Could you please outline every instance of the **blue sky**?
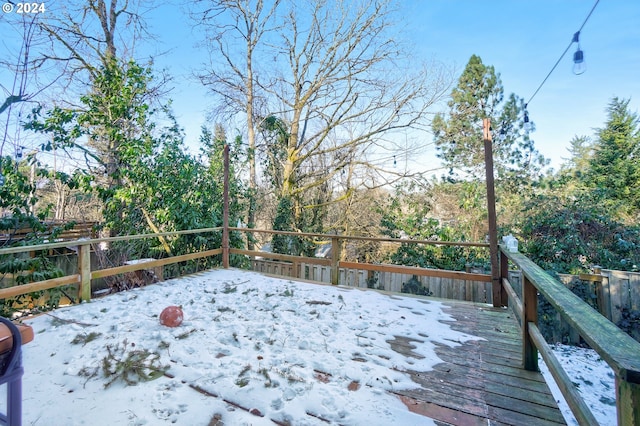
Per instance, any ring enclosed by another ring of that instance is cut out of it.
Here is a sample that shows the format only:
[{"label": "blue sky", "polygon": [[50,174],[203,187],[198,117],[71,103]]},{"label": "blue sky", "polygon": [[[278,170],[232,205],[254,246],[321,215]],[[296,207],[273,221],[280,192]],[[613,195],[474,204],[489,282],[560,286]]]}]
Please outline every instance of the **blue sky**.
[{"label": "blue sky", "polygon": [[[456,67],[458,76],[472,54],[479,55],[485,64],[494,66],[501,76],[506,95],[513,92],[528,101],[570,42],[575,31],[579,29],[596,0],[405,0],[399,5],[402,18],[399,24],[418,60],[435,59]],[[566,147],[574,135],[593,135],[593,129],[602,126],[607,118],[605,110],[612,97],[631,98],[632,111],[640,111],[640,0],[601,0],[581,32],[580,43],[588,70],[578,77],[572,73],[572,56],[577,46],[572,46],[549,79],[529,104],[529,114],[537,129],[532,135],[538,148],[556,169],[567,156]],[[168,68],[175,77],[176,90],[171,94],[179,121],[185,129],[190,146],[195,146],[201,125],[205,122],[205,111],[212,100],[191,76],[191,68],[203,62],[201,50],[195,47],[197,35],[177,6],[165,5],[150,14],[152,29],[162,35],[158,50],[174,49],[156,61],[157,65]],[[435,162],[433,147],[426,147],[424,161]],[[432,135],[424,135],[430,142]]]},{"label": "blue sky", "polygon": [[[476,1],[466,0],[407,1],[407,9],[411,10],[409,25],[415,28],[416,47],[426,55],[432,54],[441,60],[456,63],[461,71],[472,54],[478,54],[485,64],[493,65],[501,75],[506,94],[513,92],[528,101],[570,42],[574,32],[579,29],[596,0]],[[605,109],[612,97],[631,98],[631,110],[638,111],[640,104],[640,2],[635,0],[601,0],[581,32],[580,43],[588,70],[578,77],[572,73],[572,57],[576,48],[575,43],[544,85],[531,101],[528,108],[531,119],[537,126],[532,136],[539,150],[557,167],[567,155],[566,147],[574,135],[593,135],[593,128],[602,127],[606,119]]]},{"label": "blue sky", "polygon": [[[494,66],[501,76],[506,94],[514,93],[527,100],[531,97],[580,27],[596,0],[399,0],[399,37],[403,39],[417,61],[437,60],[457,69],[456,80],[472,54],[479,55],[485,64]],[[554,72],[529,105],[530,118],[537,126],[532,136],[538,149],[557,168],[568,155],[566,148],[575,135],[592,135],[606,120],[606,108],[612,97],[631,98],[630,108],[640,112],[640,0],[601,0],[581,33],[580,41],[588,71],[578,77],[572,73],[572,56],[577,46],[572,46]],[[214,102],[195,78],[192,72],[206,61],[205,49],[196,45],[199,40],[198,28],[185,16],[189,3],[178,0],[168,0],[146,14],[151,31],[158,38],[138,41],[137,52],[151,56],[162,55],[155,58],[156,68],[166,68],[173,77],[174,90],[170,94],[179,124],[185,128],[187,143],[193,153],[197,152],[200,126],[209,124],[206,113]],[[426,144],[420,160],[428,169],[437,164],[431,134],[418,135]],[[5,39],[3,43],[7,45],[12,41]]]}]

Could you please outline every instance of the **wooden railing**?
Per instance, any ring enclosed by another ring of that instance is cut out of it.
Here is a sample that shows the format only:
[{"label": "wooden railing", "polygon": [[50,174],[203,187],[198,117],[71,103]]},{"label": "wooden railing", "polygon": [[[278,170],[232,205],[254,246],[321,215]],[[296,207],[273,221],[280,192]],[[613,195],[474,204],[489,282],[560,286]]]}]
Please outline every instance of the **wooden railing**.
[{"label": "wooden railing", "polygon": [[[71,228],[60,231],[56,237],[56,241],[68,241],[83,238],[97,238],[96,228],[97,222],[77,222]],[[33,228],[21,228],[17,229],[7,230],[0,231],[0,248],[5,244],[12,243],[24,240],[35,232]],[[55,228],[62,228],[66,223],[59,221],[43,222],[44,231],[38,231],[37,234],[45,238],[51,235]]]},{"label": "wooden railing", "polygon": [[78,300],[87,301],[91,299],[91,280],[142,270],[145,270],[181,262],[222,254],[222,248],[146,261],[142,263],[136,263],[91,271],[90,254],[93,246],[99,244],[150,238],[157,238],[180,235],[214,232],[223,232],[221,227],[192,230],[125,236],[91,239],[87,239],[27,246],[22,246],[0,249],[0,256],[20,253],[44,251],[65,247],[76,247],[78,259],[78,270],[77,274],[6,288],[0,290],[0,300],[38,291],[45,290],[72,284],[78,284]]},{"label": "wooden railing", "polygon": [[[477,247],[488,248],[489,244],[483,243],[436,241],[432,240],[412,240],[392,238],[381,238],[292,232],[229,227],[230,231],[253,233],[264,233],[274,235],[283,235],[300,238],[317,239],[325,241],[331,241],[331,258],[322,258],[295,256],[229,248],[228,253],[253,257],[260,257],[291,262],[293,271],[298,271],[299,264],[329,266],[331,271],[331,283],[335,285],[340,284],[340,268],[348,269],[394,273],[428,277],[436,277],[462,280],[472,282],[491,283],[491,276],[487,274],[423,268],[390,264],[377,264],[343,261],[341,253],[343,241],[360,241],[382,243],[435,245],[440,246]],[[299,275],[295,278],[304,278]],[[227,256],[223,251],[223,257]]]},{"label": "wooden railing", "polygon": [[[338,284],[340,268],[395,272],[406,274],[460,279],[484,283],[493,281],[490,275],[453,271],[446,271],[394,265],[371,264],[341,261],[342,241],[355,240],[401,244],[424,244],[487,247],[487,244],[405,240],[386,238],[374,238],[259,230],[243,228],[209,228],[194,230],[96,239],[78,240],[73,243],[65,242],[0,249],[0,255],[15,254],[77,245],[78,273],[72,275],[0,290],[0,299],[70,284],[78,284],[78,299],[85,301],[91,299],[91,283],[92,279],[163,266],[168,264],[222,254],[222,265],[229,265],[229,255],[258,256],[295,263],[316,264],[331,267],[331,283]],[[505,247],[500,247],[500,279],[493,291],[494,297],[493,304],[499,306],[508,302],[520,319],[522,327],[523,355],[523,369],[538,370],[538,351],[544,359],[580,424],[598,424],[557,360],[537,327],[537,314],[538,294],[543,295],[555,308],[580,334],[589,345],[611,366],[616,377],[616,397],[619,425],[640,425],[640,344],[627,335],[521,253],[508,252]],[[91,246],[102,242],[128,241],[145,238],[157,238],[174,235],[204,233],[207,232],[223,232],[223,247],[211,250],[92,271],[89,260]],[[228,239],[229,232],[261,233],[286,235],[331,241],[333,255],[328,259],[283,255],[225,247],[225,232]],[[522,272],[522,297],[518,296],[508,280],[509,261]]]},{"label": "wooden railing", "polygon": [[[616,390],[617,419],[618,425],[640,425],[640,344],[625,333],[520,252],[509,252],[506,247],[500,246],[501,281],[513,308],[521,323],[523,347],[523,367],[528,370],[538,371],[538,352],[542,356],[580,425],[598,425],[596,420],[545,340],[537,325],[538,294],[543,296],[555,309],[608,364],[615,374]],[[509,261],[522,271],[522,298],[518,295],[507,278]]]},{"label": "wooden railing", "polygon": [[372,264],[341,261],[341,249],[343,240],[404,244],[421,244],[475,247],[489,247],[485,243],[450,242],[423,240],[410,240],[386,238],[353,237],[321,234],[236,228],[228,228],[228,232],[238,232],[276,234],[331,241],[332,247],[332,254],[330,258],[322,258],[295,256],[223,247],[203,252],[174,256],[153,260],[147,260],[143,263],[128,264],[105,269],[91,270],[90,253],[94,245],[113,242],[210,232],[226,232],[222,227],[193,230],[115,237],[78,240],[0,249],[0,255],[5,255],[48,250],[64,247],[76,247],[78,259],[78,273],[66,276],[7,288],[0,289],[0,299],[9,298],[28,293],[74,284],[78,284],[78,300],[85,301],[91,299],[91,280],[142,270],[146,270],[180,262],[222,254],[222,265],[229,265],[229,256],[233,254],[251,257],[260,257],[291,262],[296,270],[299,264],[328,266],[331,271],[331,283],[338,284],[340,267],[358,270],[388,272],[420,276],[445,278],[463,280],[473,283],[491,283],[491,277],[487,274],[451,271],[385,264]]}]

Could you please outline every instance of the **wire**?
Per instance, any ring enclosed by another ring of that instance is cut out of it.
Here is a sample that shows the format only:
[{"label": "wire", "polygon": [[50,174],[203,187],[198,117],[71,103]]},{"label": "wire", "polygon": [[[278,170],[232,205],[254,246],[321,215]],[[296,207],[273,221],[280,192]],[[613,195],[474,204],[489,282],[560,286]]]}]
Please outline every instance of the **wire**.
[{"label": "wire", "polygon": [[600,0],[596,0],[596,1],[589,13],[582,24],[579,30],[574,35],[571,41],[567,47],[561,55],[547,75],[530,98],[525,105],[528,105],[540,90],[563,58],[575,40],[576,34],[579,34],[582,30],[594,11]]}]

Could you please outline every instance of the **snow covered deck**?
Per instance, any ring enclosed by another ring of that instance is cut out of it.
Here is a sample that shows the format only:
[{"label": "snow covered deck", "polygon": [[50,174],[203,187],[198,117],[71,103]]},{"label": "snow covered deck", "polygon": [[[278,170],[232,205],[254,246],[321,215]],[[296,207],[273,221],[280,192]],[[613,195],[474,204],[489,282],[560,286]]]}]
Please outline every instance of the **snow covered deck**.
[{"label": "snow covered deck", "polygon": [[[414,389],[396,392],[411,410],[443,422],[458,425],[554,425],[566,423],[548,387],[541,374],[521,369],[521,348],[520,329],[511,311],[482,304],[441,300],[454,321],[442,321],[454,330],[484,338],[463,343],[461,347],[452,348],[438,344],[435,352],[444,362],[434,366],[433,370],[425,372],[415,372],[411,374],[412,380],[421,386]],[[403,337],[394,342],[393,348],[411,357],[411,340]]]},{"label": "snow covered deck", "polygon": [[[46,314],[28,321],[37,336],[24,350],[24,424],[238,425],[249,424],[313,425],[318,424],[368,425],[477,424],[565,424],[542,375],[520,369],[520,331],[510,311],[477,304],[383,294],[371,291],[311,284],[236,270],[215,270],[116,294]],[[186,318],[180,327],[170,329],[159,324],[158,315],[166,305],[181,305]],[[139,381],[132,367],[156,379],[128,386],[124,379]],[[105,359],[113,366],[108,374],[104,367]],[[138,358],[137,365],[123,362]]]}]

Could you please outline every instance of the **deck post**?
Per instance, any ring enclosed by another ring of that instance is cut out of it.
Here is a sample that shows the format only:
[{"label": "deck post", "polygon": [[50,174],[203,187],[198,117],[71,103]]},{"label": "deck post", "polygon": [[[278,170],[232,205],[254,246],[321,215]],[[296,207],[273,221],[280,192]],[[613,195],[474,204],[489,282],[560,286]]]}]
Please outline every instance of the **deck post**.
[{"label": "deck post", "polygon": [[80,276],[80,281],[78,291],[78,298],[82,301],[89,301],[91,298],[91,271],[90,252],[91,244],[82,244],[78,246],[78,272]]},{"label": "deck post", "polygon": [[500,278],[498,241],[497,236],[497,226],[495,202],[494,172],[491,129],[491,122],[489,118],[484,118],[483,123],[484,149],[486,178],[488,219],[490,250],[491,269],[492,281],[492,298],[494,307],[501,307],[503,302],[504,297]]},{"label": "deck post", "polygon": [[223,197],[223,221],[222,244],[222,264],[225,269],[229,268],[229,145],[225,143],[223,151],[224,174]]},{"label": "deck post", "polygon": [[[499,280],[501,288],[502,289],[503,278],[509,280],[509,261],[507,257],[500,248],[499,251],[500,261],[499,260],[500,267],[500,273]],[[508,306],[509,300],[508,295],[506,291],[502,290],[501,292],[501,299],[502,297],[501,304],[503,306]]]},{"label": "deck post", "polygon": [[334,286],[339,284],[339,265],[341,254],[340,240],[337,236],[333,236],[331,240],[332,245],[331,268],[331,282]]},{"label": "deck post", "polygon": [[[616,398],[618,425],[627,425],[640,426],[640,383],[632,383],[616,375]],[[639,377],[635,378],[640,381]]]},{"label": "deck post", "polygon": [[527,277],[523,274],[522,280],[523,307],[522,330],[523,353],[522,356],[523,368],[532,371],[538,371],[538,351],[529,333],[529,323],[537,325],[537,317],[538,297],[536,287],[531,283]]}]

